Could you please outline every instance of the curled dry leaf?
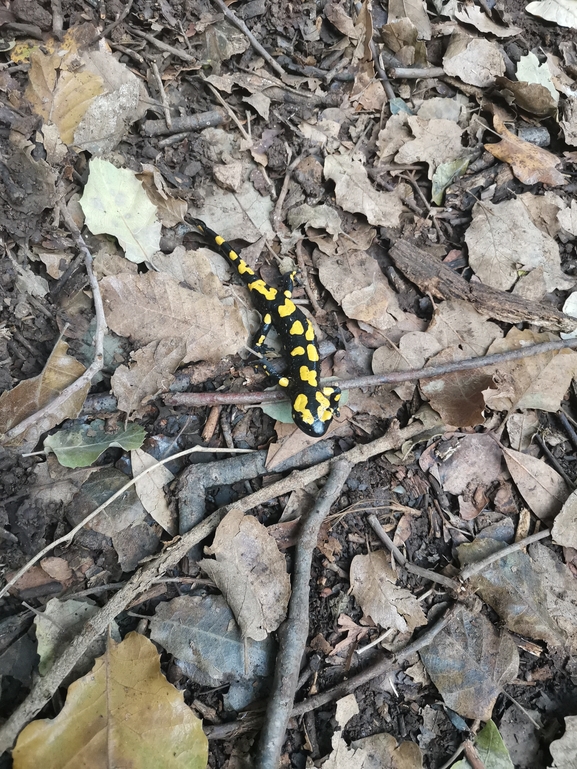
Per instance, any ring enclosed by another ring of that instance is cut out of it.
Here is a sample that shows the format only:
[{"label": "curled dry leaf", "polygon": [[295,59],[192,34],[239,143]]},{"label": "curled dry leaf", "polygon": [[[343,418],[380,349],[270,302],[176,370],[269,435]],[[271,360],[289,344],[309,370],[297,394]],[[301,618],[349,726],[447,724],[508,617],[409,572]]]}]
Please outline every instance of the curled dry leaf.
[{"label": "curled dry leaf", "polygon": [[199,564],[224,594],[232,610],[244,636],[259,641],[264,640],[269,632],[275,631],[285,618],[290,594],[290,580],[286,570],[285,558],[279,551],[275,541],[264,526],[253,516],[244,516],[241,511],[232,509],[218,526],[212,547],[206,549],[207,554],[216,556],[216,560],[203,559]]},{"label": "curled dry leaf", "polygon": [[418,602],[408,590],[399,587],[395,584],[397,577],[390,565],[385,551],[376,551],[368,554],[355,556],[351,564],[350,577],[352,592],[365,614],[384,629],[394,628],[402,633],[411,632],[417,627],[426,624],[426,618]]},{"label": "curled dry leaf", "polygon": [[459,32],[453,35],[443,59],[443,66],[447,75],[457,77],[467,84],[481,87],[485,87],[493,84],[496,77],[505,74],[505,63],[501,52],[496,44],[485,39],[473,38]]},{"label": "curled dry leaf", "polygon": [[509,449],[503,448],[504,457],[512,477],[518,489],[531,511],[542,520],[552,519],[556,516],[569,496],[569,491],[565,482],[561,476],[541,459]]},{"label": "curled dry leaf", "polygon": [[161,525],[163,529],[173,536],[177,533],[178,529],[176,510],[169,507],[163,487],[174,479],[174,475],[169,471],[165,465],[159,465],[156,459],[146,452],[140,449],[131,451],[131,461],[133,476],[137,477],[147,468],[153,465],[157,465],[156,469],[151,471],[137,480],[135,484],[135,490],[144,508],[155,521]]},{"label": "curled dry leaf", "polygon": [[557,24],[560,26],[577,29],[577,5],[574,0],[537,0],[528,4],[525,8],[526,12]]},{"label": "curled dry leaf", "polygon": [[499,115],[494,114],[494,128],[501,137],[501,142],[494,144],[485,144],[485,149],[499,159],[510,164],[515,175],[522,183],[529,185],[541,183],[553,186],[563,185],[567,183],[565,176],[555,169],[561,162],[559,158],[546,150],[523,140],[516,136],[508,130]]},{"label": "curled dry leaf", "polygon": [[[57,343],[41,374],[28,380],[23,381],[10,391],[3,392],[0,396],[0,433],[4,433],[45,407],[49,406],[50,402],[84,373],[85,367],[73,357],[67,355],[68,344],[61,339]],[[15,445],[32,450],[42,433],[47,431],[66,419],[73,419],[78,416],[90,387],[90,381],[84,387],[76,392],[55,411],[48,411],[23,434],[13,441]]]},{"label": "curled dry leaf", "polygon": [[395,162],[399,164],[411,164],[417,162],[425,162],[429,165],[428,176],[431,180],[439,164],[455,161],[465,152],[461,142],[461,137],[463,130],[454,120],[436,119],[427,120],[417,116],[409,116],[407,121],[415,138],[411,141],[404,143],[395,156]]}]

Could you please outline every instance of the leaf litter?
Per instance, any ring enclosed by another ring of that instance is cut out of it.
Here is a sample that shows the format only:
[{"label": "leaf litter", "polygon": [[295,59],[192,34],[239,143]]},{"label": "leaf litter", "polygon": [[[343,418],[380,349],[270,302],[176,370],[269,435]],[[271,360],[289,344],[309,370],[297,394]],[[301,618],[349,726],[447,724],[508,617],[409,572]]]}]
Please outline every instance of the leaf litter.
[{"label": "leaf litter", "polygon": [[[486,614],[462,609],[420,653],[431,679],[400,674],[384,683],[349,697],[350,715],[338,720],[327,765],[441,766],[460,738],[445,715],[434,748],[418,749],[429,722],[423,696],[443,701],[459,717],[486,721],[473,740],[486,766],[512,766],[499,730],[499,698],[505,687],[539,710],[539,699],[515,683],[519,663],[536,676],[524,651],[520,663],[514,645],[545,657],[551,649],[574,650],[574,522],[570,433],[575,352],[558,350],[465,372],[450,368],[466,358],[514,352],[559,338],[545,315],[521,326],[520,301],[572,311],[567,295],[574,287],[575,207],[568,191],[576,159],[575,46],[560,30],[553,50],[519,8],[513,21],[500,11],[449,2],[436,7],[392,2],[386,25],[378,9],[331,2],[310,17],[301,7],[273,33],[278,53],[284,36],[307,45],[307,59],[279,54],[283,75],[265,58],[254,61],[247,37],[212,10],[172,33],[177,18],[163,3],[151,37],[133,12],[118,21],[115,56],[104,43],[96,51],[96,27],[70,25],[63,36],[13,47],[10,60],[26,68],[0,74],[10,128],[0,194],[10,244],[5,324],[0,335],[5,432],[40,414],[11,444],[23,452],[43,445],[49,461],[36,466],[34,493],[21,495],[22,460],[10,457],[4,487],[11,506],[0,523],[13,566],[97,507],[128,481],[125,451],[132,451],[132,475],[155,461],[141,450],[147,427],[152,454],[196,446],[269,448],[269,475],[305,451],[324,450],[256,409],[214,405],[201,437],[197,407],[193,417],[160,400],[170,390],[201,386],[205,395],[245,393],[264,381],[240,356],[255,325],[249,294],[233,280],[222,259],[175,234],[187,210],[227,237],[266,281],[276,282],[275,260],[297,255],[323,359],[322,374],[357,379],[448,363],[446,373],[354,388],[327,438],[332,449],[303,463],[311,464],[382,434],[390,417],[425,419],[422,404],[435,411],[435,426],[351,474],[338,507],[357,502],[378,510],[392,497],[422,514],[388,516],[386,526],[410,559],[436,570],[475,550],[475,562],[541,525],[552,525],[553,540],[564,552],[537,543],[487,564],[468,584],[500,618],[499,631]],[[172,586],[155,585],[147,595],[158,602],[149,633],[173,658],[182,679],[206,700],[206,687],[228,685],[222,704],[238,710],[270,686],[272,635],[286,617],[291,565],[266,530],[271,509],[264,505],[255,517],[229,512],[199,565],[198,550],[188,565],[192,595],[175,598]],[[335,547],[319,542],[312,602],[315,676],[309,696],[359,667],[356,652],[383,628],[394,634],[384,645],[391,650],[435,621],[436,601],[392,565],[357,513],[350,513],[331,534]],[[67,632],[71,639],[93,614],[90,602],[49,603],[49,588],[97,588],[143,569],[179,527],[174,513],[187,504],[161,465],[85,526],[67,553],[46,557],[19,582],[14,595],[35,602],[46,627],[55,606],[83,618]],[[56,398],[90,366],[95,349],[87,282],[70,285],[74,231],[46,215],[64,195],[55,179],[75,180],[89,177],[65,207],[95,249],[107,332],[105,366],[87,400],[89,382],[66,403]],[[479,290],[475,305],[439,271],[424,290],[412,276],[391,268],[387,249],[403,238]],[[181,115],[196,101],[190,83],[209,99],[192,107],[211,119],[173,141],[169,125],[152,134],[162,111]],[[566,28],[574,27],[571,2],[532,2],[527,10]],[[156,71],[124,46],[131,39],[152,47],[164,36],[171,43]],[[274,4],[269,15],[254,7],[245,20],[262,37],[284,13]],[[226,483],[226,461],[211,493],[215,508],[234,500],[239,489]],[[42,673],[68,649],[60,639],[49,653],[39,631]],[[328,753],[331,733],[324,725],[320,747],[307,732],[307,751],[317,759]],[[410,741],[385,732],[391,712],[409,723]],[[366,38],[373,37],[390,80],[382,83]],[[566,736],[550,744],[555,766],[572,736],[569,715]],[[207,79],[224,97],[225,107],[194,73],[212,67]],[[207,595],[198,565],[216,582],[222,596]],[[23,732],[14,759],[45,764],[42,754],[21,752]],[[140,136],[129,128],[152,105],[160,111],[142,124]],[[322,70],[320,52],[331,46],[337,66]],[[293,729],[287,756],[300,751]],[[56,343],[53,318],[67,337]],[[232,55],[243,55],[244,69],[235,69]],[[262,656],[255,665],[250,654],[262,644]]]}]

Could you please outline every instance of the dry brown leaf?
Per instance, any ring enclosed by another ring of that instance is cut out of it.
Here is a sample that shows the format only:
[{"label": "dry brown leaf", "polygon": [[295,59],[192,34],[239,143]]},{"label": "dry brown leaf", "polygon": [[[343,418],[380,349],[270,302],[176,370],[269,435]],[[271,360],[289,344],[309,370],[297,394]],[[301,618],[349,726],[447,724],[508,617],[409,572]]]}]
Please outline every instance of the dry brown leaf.
[{"label": "dry brown leaf", "polygon": [[485,149],[497,158],[510,164],[515,175],[522,183],[529,185],[540,183],[556,186],[566,184],[567,180],[563,174],[556,170],[561,161],[557,156],[542,148],[521,139],[510,132],[499,115],[495,113],[493,119],[495,131],[503,138],[498,144],[485,144]]},{"label": "dry brown leaf", "polygon": [[[60,338],[40,375],[23,381],[11,390],[3,392],[0,396],[0,433],[4,433],[25,419],[47,406],[64,390],[84,373],[85,367],[73,357],[67,355],[68,344]],[[31,450],[35,445],[42,434],[66,419],[73,419],[78,416],[90,387],[90,381],[84,387],[75,393],[55,412],[49,411],[23,434],[14,440],[14,444]]]},{"label": "dry brown leaf", "polygon": [[569,496],[569,491],[563,478],[541,459],[506,448],[503,448],[504,457],[513,480],[528,506],[534,514],[542,520],[554,518],[558,513]]},{"label": "dry brown leaf", "polygon": [[499,87],[510,92],[514,98],[517,105],[528,112],[535,115],[542,117],[550,116],[556,113],[558,104],[552,96],[550,91],[540,83],[512,81],[505,77],[497,77],[496,82]]},{"label": "dry brown leaf", "polygon": [[96,660],[93,670],[70,686],[64,707],[56,718],[32,721],[20,734],[13,752],[14,769],[60,769],[65,765],[98,767],[111,766],[150,765],[161,766],[165,769],[205,769],[208,756],[208,742],[203,732],[201,722],[184,703],[183,693],[170,684],[161,673],[159,655],[153,643],[140,634],[132,632],[119,645],[109,638],[107,653]]},{"label": "dry brown leaf", "polygon": [[465,83],[480,87],[485,87],[493,84],[496,77],[505,74],[505,63],[501,52],[497,44],[484,39],[470,37],[460,32],[453,34],[443,59],[443,66],[447,75],[460,78]]},{"label": "dry brown leaf", "polygon": [[567,144],[573,147],[577,147],[577,95],[569,95],[565,101],[563,117],[565,118],[559,122],[562,129]]},{"label": "dry brown leaf", "polygon": [[468,490],[473,490],[478,487],[490,487],[501,475],[502,455],[501,448],[491,435],[483,434],[473,434],[465,436],[459,440],[454,451],[450,453],[446,460],[438,463],[438,477],[445,491],[458,496]]},{"label": "dry brown leaf", "polygon": [[493,21],[479,6],[473,5],[464,5],[458,7],[453,16],[461,22],[475,26],[481,32],[490,34],[501,38],[514,36],[521,34],[522,30],[518,27],[512,26],[503,26]]},{"label": "dry brown leaf", "polygon": [[217,361],[240,350],[246,342],[246,332],[239,312],[235,307],[224,305],[214,296],[205,296],[181,287],[174,279],[162,274],[149,272],[144,275],[122,274],[105,278],[100,282],[108,326],[118,335],[130,337],[143,345],[164,338],[182,337],[186,344],[186,352],[183,362],[202,360]]},{"label": "dry brown leaf", "polygon": [[417,162],[426,162],[428,166],[428,178],[432,179],[436,169],[440,164],[453,161],[462,156],[464,151],[461,141],[461,135],[463,131],[454,120],[435,119],[427,120],[414,115],[408,117],[408,123],[415,138],[402,146],[395,157],[395,162],[399,164],[411,164]]},{"label": "dry brown leaf", "polygon": [[166,185],[162,176],[156,167],[150,164],[143,164],[141,173],[135,176],[141,181],[148,196],[152,203],[156,206],[158,218],[163,225],[168,228],[174,227],[182,222],[187,211],[187,204],[185,200],[172,197],[167,190]]},{"label": "dry brown leaf", "polygon": [[353,558],[350,570],[350,580],[352,592],[364,613],[384,629],[394,628],[402,633],[411,632],[417,627],[426,624],[426,618],[418,602],[410,592],[396,585],[397,576],[393,570],[384,551],[378,551],[363,555],[358,555]]},{"label": "dry brown leaf", "polygon": [[448,300],[437,306],[427,332],[436,338],[442,348],[454,346],[460,348],[466,354],[462,357],[472,357],[484,355],[491,344],[497,339],[501,337],[503,332],[497,324],[489,321],[472,307],[469,303],[461,300]]},{"label": "dry brown leaf", "polygon": [[[377,375],[400,370],[421,369],[427,360],[442,350],[442,346],[434,335],[424,332],[408,332],[401,338],[397,348],[385,345],[375,350],[372,360],[372,373]],[[415,383],[407,382],[402,384],[389,386],[399,397],[405,400],[410,400],[415,388]]]},{"label": "dry brown leaf", "polygon": [[326,17],[341,34],[356,40],[358,36],[358,32],[356,29],[352,19],[345,11],[341,4],[330,0],[324,7],[323,12]]},{"label": "dry brown leaf", "polygon": [[264,640],[270,632],[276,630],[285,618],[290,594],[290,580],[286,570],[285,558],[279,551],[276,543],[262,524],[252,516],[244,516],[242,512],[232,509],[217,527],[213,545],[204,551],[209,555],[215,555],[216,560],[203,559],[200,564],[203,569],[222,591],[235,617],[244,637],[260,641]]},{"label": "dry brown leaf", "polygon": [[564,230],[573,236],[577,238],[577,201],[574,199],[571,200],[570,208],[566,208],[558,212],[557,218],[560,225]]},{"label": "dry brown leaf", "polygon": [[577,492],[573,491],[564,503],[559,513],[555,518],[552,529],[552,538],[555,543],[563,547],[569,547],[577,549]]},{"label": "dry brown leaf", "polygon": [[173,537],[178,531],[177,515],[176,508],[170,509],[164,487],[174,479],[174,475],[169,471],[165,465],[159,465],[156,459],[142,449],[131,450],[131,462],[133,477],[138,477],[144,470],[153,465],[157,465],[156,469],[139,478],[135,483],[135,490],[144,508],[158,524]]},{"label": "dry brown leaf", "polygon": [[396,154],[406,142],[411,140],[412,134],[408,124],[408,114],[404,112],[391,115],[387,121],[384,128],[380,130],[377,138],[378,160],[382,163],[387,163],[391,162]]},{"label": "dry brown leaf", "polygon": [[[562,737],[553,741],[549,747],[549,750],[553,759],[553,765],[548,769],[566,769],[571,766],[577,764],[577,716],[564,716],[565,732]],[[538,5],[541,3],[535,2],[530,5]]]},{"label": "dry brown leaf", "polygon": [[75,130],[95,97],[104,91],[102,79],[93,73],[82,71],[73,72],[59,69],[60,59],[58,54],[47,55],[38,50],[31,54],[31,64],[26,95],[34,111],[46,121],[56,123],[62,140],[66,144],[72,144]]},{"label": "dry brown leaf", "polygon": [[[573,378],[577,375],[577,353],[570,350],[561,350],[509,362],[485,369],[493,375],[494,383],[484,394],[486,405],[495,410],[536,409],[552,412],[557,412]],[[543,343],[557,338],[552,334],[538,334],[527,329],[522,331],[514,327],[504,339],[496,340],[487,351],[489,355],[522,348],[534,344]]]},{"label": "dry brown leaf", "polygon": [[146,404],[160,392],[166,392],[174,380],[174,372],[185,358],[186,346],[184,340],[177,338],[164,338],[149,344],[133,353],[130,367],[122,365],[117,368],[111,380],[112,390],[118,401],[118,409],[125,412],[129,418],[134,414],[138,417],[143,416]]},{"label": "dry brown leaf", "polygon": [[[332,257],[322,255],[316,260],[319,271],[319,279],[341,306],[348,317],[367,323],[381,331],[388,329],[404,318],[404,313],[400,308],[397,294],[393,291],[375,259],[365,252],[351,251],[342,256]],[[355,274],[355,281],[351,281],[351,274]]]},{"label": "dry brown leaf", "polygon": [[574,286],[574,280],[561,271],[559,247],[554,239],[534,225],[525,205],[519,200],[512,199],[495,204],[489,201],[476,203],[473,209],[473,219],[465,236],[469,252],[469,263],[481,281],[487,285],[502,290],[508,290],[515,284],[521,271],[529,272],[538,268],[542,269],[545,290],[566,289]]},{"label": "dry brown leaf", "polygon": [[335,194],[337,202],[346,212],[364,214],[370,224],[378,226],[395,227],[399,225],[402,206],[398,192],[385,192],[377,191],[371,184],[366,169],[362,163],[345,155],[330,155],[325,159],[324,170],[325,177],[335,182]]},{"label": "dry brown leaf", "polygon": [[[409,741],[398,742],[392,734],[384,733],[378,733],[370,736],[355,740],[351,743],[351,747],[362,750],[367,754],[361,769],[423,769],[423,756],[420,748],[416,743]],[[349,767],[345,764],[346,769]]]}]

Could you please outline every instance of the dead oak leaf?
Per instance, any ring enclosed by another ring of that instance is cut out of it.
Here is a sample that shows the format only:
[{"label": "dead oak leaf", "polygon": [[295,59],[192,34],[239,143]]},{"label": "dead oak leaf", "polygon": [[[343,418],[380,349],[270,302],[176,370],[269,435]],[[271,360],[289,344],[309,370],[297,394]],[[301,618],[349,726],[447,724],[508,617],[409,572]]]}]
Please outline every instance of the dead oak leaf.
[{"label": "dead oak leaf", "polygon": [[138,274],[123,274],[106,277],[100,283],[108,326],[116,333],[132,339],[141,344],[147,344],[162,339],[180,337],[186,342],[186,349],[183,362],[203,360],[218,361],[228,355],[236,353],[246,343],[246,333],[239,310],[235,306],[223,304],[215,296],[206,296],[180,286],[176,280],[162,273],[149,272],[144,275]]},{"label": "dead oak leaf", "polygon": [[485,149],[497,158],[511,165],[514,175],[523,183],[529,185],[540,183],[556,186],[567,184],[567,179],[555,168],[560,164],[560,159],[546,150],[523,140],[516,136],[508,130],[499,115],[494,114],[494,128],[503,140],[496,144],[484,144]]},{"label": "dead oak leaf", "polygon": [[212,546],[206,549],[206,554],[215,556],[216,560],[203,559],[199,564],[223,593],[235,617],[244,637],[260,641],[264,640],[270,632],[276,630],[285,618],[290,592],[290,580],[286,570],[285,557],[280,553],[274,539],[257,519],[251,516],[245,516],[240,510],[231,510],[217,528]]},{"label": "dead oak leaf", "polygon": [[417,162],[427,162],[429,169],[427,178],[432,179],[435,171],[440,164],[456,160],[463,154],[463,147],[461,143],[461,135],[463,131],[455,121],[435,118],[428,120],[415,116],[408,116],[408,123],[415,138],[402,146],[395,156],[395,162],[399,164],[411,164]]},{"label": "dead oak leaf", "polygon": [[388,562],[387,556],[382,550],[367,554],[355,556],[351,564],[350,579],[353,594],[366,615],[385,629],[394,628],[402,633],[411,632],[417,627],[426,624],[426,618],[418,602],[410,592],[396,585],[396,575]]}]

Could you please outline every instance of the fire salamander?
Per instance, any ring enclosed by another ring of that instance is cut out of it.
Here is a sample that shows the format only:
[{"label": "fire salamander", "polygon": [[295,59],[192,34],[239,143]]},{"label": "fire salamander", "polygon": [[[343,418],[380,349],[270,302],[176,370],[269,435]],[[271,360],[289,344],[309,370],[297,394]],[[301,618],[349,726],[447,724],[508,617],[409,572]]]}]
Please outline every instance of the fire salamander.
[{"label": "fire salamander", "polygon": [[288,390],[292,406],[292,416],[296,425],[309,436],[319,437],[325,434],[334,416],[338,416],[338,403],[342,392],[335,386],[321,387],[319,383],[320,365],[318,348],[313,327],[310,321],[291,299],[295,271],[285,276],[283,289],[277,289],[268,285],[249,267],[223,238],[211,229],[201,220],[187,216],[186,221],[192,224],[207,240],[211,248],[224,257],[234,268],[251,293],[254,304],[262,317],[262,324],[253,347],[258,353],[267,352],[265,341],[271,326],[275,328],[281,339],[288,365],[288,376],[280,376],[263,360],[261,364],[269,375],[282,387]]}]

